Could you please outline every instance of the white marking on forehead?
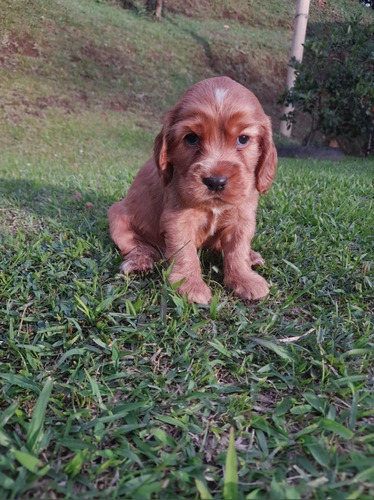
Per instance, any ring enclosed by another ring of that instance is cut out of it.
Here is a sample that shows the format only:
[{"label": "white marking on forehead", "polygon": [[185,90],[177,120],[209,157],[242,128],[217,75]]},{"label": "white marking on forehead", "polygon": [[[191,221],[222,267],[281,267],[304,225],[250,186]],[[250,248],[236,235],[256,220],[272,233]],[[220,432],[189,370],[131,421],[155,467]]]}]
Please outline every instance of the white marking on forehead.
[{"label": "white marking on forehead", "polygon": [[215,96],[217,103],[218,101],[219,106],[222,106],[226,95],[229,89],[217,88],[215,90]]}]

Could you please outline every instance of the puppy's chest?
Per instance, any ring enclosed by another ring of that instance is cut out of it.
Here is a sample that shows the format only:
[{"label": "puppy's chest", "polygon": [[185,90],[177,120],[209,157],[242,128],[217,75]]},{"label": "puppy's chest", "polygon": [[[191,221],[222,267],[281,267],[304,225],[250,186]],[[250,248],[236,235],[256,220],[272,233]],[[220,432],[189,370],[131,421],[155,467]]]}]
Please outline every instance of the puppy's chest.
[{"label": "puppy's chest", "polygon": [[200,228],[197,240],[197,247],[204,246],[209,247],[219,240],[222,232],[228,225],[228,215],[226,211],[221,210],[217,209],[213,209],[206,213],[206,217]]}]

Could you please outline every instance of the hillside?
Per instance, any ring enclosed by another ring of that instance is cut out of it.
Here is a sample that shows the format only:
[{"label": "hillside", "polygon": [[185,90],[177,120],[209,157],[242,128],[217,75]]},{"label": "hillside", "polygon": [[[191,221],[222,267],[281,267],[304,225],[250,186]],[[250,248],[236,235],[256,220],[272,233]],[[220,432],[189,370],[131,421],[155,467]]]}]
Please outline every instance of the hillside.
[{"label": "hillside", "polygon": [[[289,0],[168,0],[161,24],[145,13],[142,0],[0,0],[0,40],[0,256],[0,499],[134,500],[219,499],[374,499],[374,409],[373,384],[374,303],[373,206],[374,158],[345,157],[341,162],[281,158],[271,190],[260,198],[253,248],[266,260],[259,270],[271,287],[266,300],[253,302],[239,300],[224,284],[224,264],[221,255],[201,250],[202,277],[214,296],[210,305],[191,304],[169,284],[170,266],[162,259],[149,274],[117,275],[122,258],[109,236],[107,208],[125,195],[138,167],[149,157],[163,113],[188,86],[199,79],[225,72],[255,90],[277,127],[276,99],[284,83],[291,34],[294,2]],[[330,0],[325,11],[313,5],[309,27],[314,36],[341,19],[344,8],[365,10],[355,1]]]},{"label": "hillside", "polygon": [[[40,139],[45,148],[46,137],[39,129],[45,130],[60,121],[67,134],[67,124],[84,121],[83,115],[87,117],[87,126],[98,120],[97,113],[106,113],[122,127],[123,119],[135,113],[139,123],[145,120],[147,131],[153,131],[165,111],[188,86],[200,79],[220,74],[231,76],[254,91],[273,120],[274,130],[278,129],[279,110],[275,103],[284,86],[292,29],[295,1],[260,0],[215,2],[192,0],[182,2],[166,0],[163,21],[159,24],[138,7],[142,2],[134,2],[79,0],[36,0],[32,2],[4,0],[1,8],[0,105],[5,119],[0,126],[2,146],[20,145],[23,141]],[[312,3],[309,31],[314,36],[321,31],[321,27],[340,20],[349,11],[365,11],[356,1],[328,1],[325,10]],[[71,125],[74,129],[73,138],[79,125]]]}]

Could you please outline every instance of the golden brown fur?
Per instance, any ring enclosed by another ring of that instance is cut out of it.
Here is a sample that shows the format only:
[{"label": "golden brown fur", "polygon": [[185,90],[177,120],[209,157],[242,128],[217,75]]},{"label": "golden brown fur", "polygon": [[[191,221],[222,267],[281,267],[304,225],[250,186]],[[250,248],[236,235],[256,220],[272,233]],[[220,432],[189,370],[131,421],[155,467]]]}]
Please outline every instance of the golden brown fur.
[{"label": "golden brown fur", "polygon": [[178,290],[181,295],[187,294],[190,302],[209,303],[212,293],[202,279],[197,249],[204,247],[224,252],[224,284],[242,298],[252,300],[263,298],[269,291],[266,281],[250,267],[264,262],[259,254],[251,250],[251,241],[255,232],[257,206],[259,193],[264,193],[269,189],[275,174],[277,163],[276,151],[272,140],[271,125],[256,97],[247,89],[227,77],[218,77],[202,81],[192,86],[166,115],[162,129],[154,143],[154,155],[139,171],[125,198],[111,206],[108,212],[111,236],[124,257],[120,272],[148,271],[160,256],[160,250],[173,264],[170,280],[174,284],[184,279]]}]

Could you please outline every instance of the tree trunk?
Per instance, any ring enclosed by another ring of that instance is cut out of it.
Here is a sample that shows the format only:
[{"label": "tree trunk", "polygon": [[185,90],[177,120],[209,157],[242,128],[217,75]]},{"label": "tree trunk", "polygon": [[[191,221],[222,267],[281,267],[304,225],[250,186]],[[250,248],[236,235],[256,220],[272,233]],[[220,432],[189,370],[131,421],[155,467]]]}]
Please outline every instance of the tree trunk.
[{"label": "tree trunk", "polygon": [[[302,61],[305,37],[310,4],[310,0],[298,0],[296,8],[296,12],[294,26],[294,31],[290,56],[290,60],[294,58],[299,62]],[[293,87],[296,78],[294,69],[289,65],[288,70],[286,84],[286,88],[289,89]],[[287,122],[282,120],[280,127],[280,133],[288,138],[291,135],[292,125],[287,128]],[[283,114],[286,114],[293,110],[293,107],[289,105],[284,107]]]},{"label": "tree trunk", "polygon": [[156,4],[155,15],[157,21],[161,21],[162,10],[162,6],[163,2],[162,0],[156,0]]}]

